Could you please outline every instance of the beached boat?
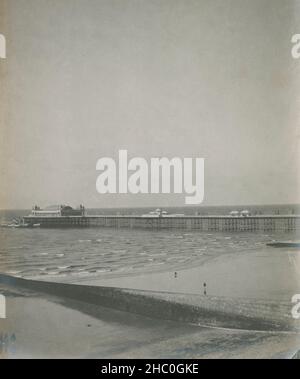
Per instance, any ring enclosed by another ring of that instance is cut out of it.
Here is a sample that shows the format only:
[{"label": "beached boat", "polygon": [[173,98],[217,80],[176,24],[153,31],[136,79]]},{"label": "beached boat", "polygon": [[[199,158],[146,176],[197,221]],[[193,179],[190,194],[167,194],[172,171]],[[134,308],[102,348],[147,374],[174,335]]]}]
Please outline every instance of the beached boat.
[{"label": "beached boat", "polygon": [[280,248],[281,247],[295,247],[299,248],[300,246],[300,241],[276,241],[268,243],[267,242],[267,246],[276,247]]}]

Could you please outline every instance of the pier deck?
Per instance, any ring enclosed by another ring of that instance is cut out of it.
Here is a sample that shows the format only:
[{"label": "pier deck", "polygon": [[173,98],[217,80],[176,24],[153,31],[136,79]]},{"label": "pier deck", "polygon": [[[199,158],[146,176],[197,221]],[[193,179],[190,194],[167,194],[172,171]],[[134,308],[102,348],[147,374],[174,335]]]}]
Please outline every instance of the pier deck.
[{"label": "pier deck", "polygon": [[160,217],[129,215],[87,215],[85,216],[68,216],[52,217],[24,216],[24,222],[30,225],[38,224],[42,227],[100,227],[123,228],[163,229],[199,230],[200,231],[221,231],[232,232],[247,231],[251,232],[268,231],[284,231],[284,232],[300,230],[300,215],[260,215],[244,217],[220,216],[193,216],[189,215],[185,216],[166,216]]}]

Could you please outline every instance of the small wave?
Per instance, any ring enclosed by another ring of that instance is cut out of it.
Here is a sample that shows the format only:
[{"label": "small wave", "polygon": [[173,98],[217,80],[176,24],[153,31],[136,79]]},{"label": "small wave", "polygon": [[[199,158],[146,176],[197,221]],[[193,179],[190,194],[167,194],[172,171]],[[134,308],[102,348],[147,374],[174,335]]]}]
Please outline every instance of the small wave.
[{"label": "small wave", "polygon": [[12,270],[8,271],[5,273],[15,275],[20,273],[23,271],[19,270],[21,271]]},{"label": "small wave", "polygon": [[98,270],[97,268],[96,272],[98,273],[102,273],[109,272],[112,270],[108,269],[100,269]]},{"label": "small wave", "polygon": [[71,275],[74,276],[78,276],[87,275],[90,273],[87,271],[82,271],[78,272],[72,272]]},{"label": "small wave", "polygon": [[78,264],[79,265],[73,264],[75,265],[70,265],[69,268],[74,269],[81,268],[85,266],[86,265],[82,265]]},{"label": "small wave", "polygon": [[165,262],[155,262],[150,265],[152,266],[156,266],[165,264]]}]

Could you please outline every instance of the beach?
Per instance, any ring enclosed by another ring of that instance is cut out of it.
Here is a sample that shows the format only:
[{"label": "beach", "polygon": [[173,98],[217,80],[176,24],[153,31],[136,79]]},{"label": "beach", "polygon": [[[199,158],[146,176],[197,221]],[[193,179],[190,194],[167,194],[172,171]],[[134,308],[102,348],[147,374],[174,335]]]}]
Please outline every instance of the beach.
[{"label": "beach", "polygon": [[110,228],[64,229],[41,229],[1,229],[0,282],[0,293],[6,297],[7,319],[0,319],[3,358],[25,357],[120,358],[292,358],[300,347],[299,321],[292,318],[292,295],[300,293],[300,253],[298,247],[276,248],[267,245],[270,241],[295,239],[296,233],[220,233],[188,232],[180,230],[118,230]]},{"label": "beach", "polygon": [[20,287],[1,284],[0,288],[7,298],[7,319],[1,321],[1,330],[9,335],[14,334],[17,342],[13,345],[7,346],[7,351],[2,350],[2,358],[64,358],[198,358],[292,358],[299,346],[299,336],[293,332],[272,332],[211,328],[180,322],[170,321],[147,317],[128,312],[124,312],[60,296],[51,295]]}]

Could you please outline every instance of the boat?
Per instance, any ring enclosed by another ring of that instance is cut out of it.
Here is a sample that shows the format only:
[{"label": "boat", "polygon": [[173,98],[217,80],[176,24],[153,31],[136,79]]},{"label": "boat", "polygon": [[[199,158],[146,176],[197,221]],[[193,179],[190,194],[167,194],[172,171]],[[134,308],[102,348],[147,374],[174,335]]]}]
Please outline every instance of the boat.
[{"label": "boat", "polygon": [[182,217],[185,215],[183,214],[170,214],[166,211],[159,208],[158,208],[154,211],[150,211],[149,213],[141,215],[143,216],[141,217]]},{"label": "boat", "polygon": [[283,247],[295,247],[299,248],[300,246],[300,241],[275,241],[265,244],[268,246],[280,248]]},{"label": "boat", "polygon": [[25,228],[30,227],[30,224],[21,222],[22,223],[7,223],[9,224],[3,223],[1,224],[1,228]]}]

